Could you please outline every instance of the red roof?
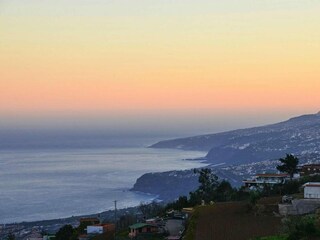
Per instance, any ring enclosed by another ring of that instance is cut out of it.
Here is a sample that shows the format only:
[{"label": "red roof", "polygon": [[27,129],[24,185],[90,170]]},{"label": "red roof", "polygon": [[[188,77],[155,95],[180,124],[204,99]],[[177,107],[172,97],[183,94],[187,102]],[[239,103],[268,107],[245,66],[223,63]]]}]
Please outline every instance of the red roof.
[{"label": "red roof", "polygon": [[290,175],[288,174],[275,174],[269,173],[271,174],[256,174],[257,177],[287,177]]},{"label": "red roof", "polygon": [[320,164],[307,164],[305,165],[300,166],[302,167],[313,167],[320,168]]},{"label": "red roof", "polygon": [[256,180],[243,180],[244,183],[256,183]]},{"label": "red roof", "polygon": [[306,183],[302,186],[307,187],[320,187],[320,183],[318,182],[309,182],[307,183]]},{"label": "red roof", "polygon": [[94,224],[89,226],[103,226],[101,227],[106,226],[115,226],[115,224],[111,223],[104,223],[100,224]]}]

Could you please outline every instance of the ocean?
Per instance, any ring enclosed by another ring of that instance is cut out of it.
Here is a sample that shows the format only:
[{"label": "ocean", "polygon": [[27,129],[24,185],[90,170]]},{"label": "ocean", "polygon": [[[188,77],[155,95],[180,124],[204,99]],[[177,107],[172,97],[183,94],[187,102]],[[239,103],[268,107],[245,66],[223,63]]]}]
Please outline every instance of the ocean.
[{"label": "ocean", "polygon": [[118,200],[118,208],[124,208],[139,205],[140,202],[151,202],[156,196],[129,191],[138,177],[148,172],[189,169],[206,165],[197,161],[182,160],[193,158],[202,157],[206,154],[203,152],[147,148],[140,146],[138,147],[80,148],[62,149],[58,148],[48,149],[0,149],[0,223],[9,223],[27,221],[43,220],[61,218],[79,215],[96,213],[112,209],[114,200]]}]

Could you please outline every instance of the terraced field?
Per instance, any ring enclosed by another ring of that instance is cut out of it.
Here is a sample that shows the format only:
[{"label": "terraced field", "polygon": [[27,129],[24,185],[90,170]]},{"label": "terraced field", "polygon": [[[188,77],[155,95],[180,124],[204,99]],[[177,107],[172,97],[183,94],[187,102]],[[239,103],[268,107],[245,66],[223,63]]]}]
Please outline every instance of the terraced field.
[{"label": "terraced field", "polygon": [[[233,240],[235,239],[240,240],[246,240],[257,237],[268,236],[277,234],[281,225],[281,218],[273,215],[265,213],[258,215],[247,211],[247,207],[246,203],[240,202],[234,202],[230,203],[218,203],[213,206],[207,206],[198,208],[199,213],[195,231],[195,240]],[[273,200],[267,203],[267,208],[275,201]]]}]

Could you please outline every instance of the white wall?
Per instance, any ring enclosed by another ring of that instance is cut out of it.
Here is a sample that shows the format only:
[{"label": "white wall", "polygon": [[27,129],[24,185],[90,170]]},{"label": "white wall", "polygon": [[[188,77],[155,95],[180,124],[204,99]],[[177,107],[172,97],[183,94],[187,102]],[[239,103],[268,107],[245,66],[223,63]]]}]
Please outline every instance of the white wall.
[{"label": "white wall", "polygon": [[103,226],[87,226],[87,234],[102,234],[103,232]]},{"label": "white wall", "polygon": [[304,189],[304,198],[319,198],[320,200],[320,187],[310,187],[306,186]]}]

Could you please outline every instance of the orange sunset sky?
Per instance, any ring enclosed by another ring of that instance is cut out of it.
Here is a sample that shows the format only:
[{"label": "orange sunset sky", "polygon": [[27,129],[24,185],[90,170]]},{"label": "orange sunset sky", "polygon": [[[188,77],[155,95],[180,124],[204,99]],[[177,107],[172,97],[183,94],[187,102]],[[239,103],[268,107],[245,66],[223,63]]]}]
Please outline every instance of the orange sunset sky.
[{"label": "orange sunset sky", "polygon": [[64,117],[96,115],[108,118],[126,114],[137,118],[152,113],[166,115],[175,114],[177,118],[200,114],[203,120],[207,111],[210,115],[228,116],[250,112],[251,116],[265,112],[275,120],[296,114],[320,111],[320,2],[315,0],[210,0],[169,0],[63,0],[0,0],[0,113],[3,126],[12,124],[16,119],[30,121],[47,116]]}]

